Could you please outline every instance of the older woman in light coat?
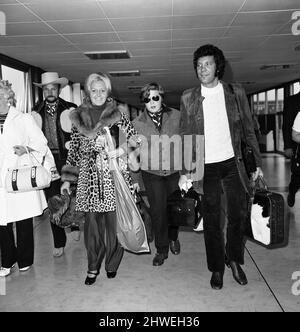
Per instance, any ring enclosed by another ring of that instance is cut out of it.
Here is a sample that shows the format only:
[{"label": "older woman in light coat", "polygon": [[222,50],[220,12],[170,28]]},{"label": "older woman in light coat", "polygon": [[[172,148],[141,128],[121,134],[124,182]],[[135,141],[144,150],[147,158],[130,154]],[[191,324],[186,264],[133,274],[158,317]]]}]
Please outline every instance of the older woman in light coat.
[{"label": "older woman in light coat", "polygon": [[[47,151],[47,141],[42,132],[38,127],[31,115],[22,113],[16,110],[15,105],[14,93],[8,81],[0,80],[0,208],[0,242],[2,266],[0,270],[0,277],[5,277],[11,273],[11,269],[17,262],[20,271],[27,271],[33,263],[34,255],[33,222],[33,217],[42,214],[47,205],[43,191],[39,190],[19,193],[8,193],[5,188],[5,178],[8,168],[14,168],[17,164],[21,165],[28,160],[25,147],[34,154],[35,157],[41,160]],[[17,222],[16,227],[17,240],[15,245],[13,229],[13,222]]]}]

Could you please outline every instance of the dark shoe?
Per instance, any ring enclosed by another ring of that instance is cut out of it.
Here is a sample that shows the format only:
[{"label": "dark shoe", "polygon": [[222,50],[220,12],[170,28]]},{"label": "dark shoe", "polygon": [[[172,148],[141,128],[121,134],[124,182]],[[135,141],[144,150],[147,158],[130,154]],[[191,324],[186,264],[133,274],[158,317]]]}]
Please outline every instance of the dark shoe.
[{"label": "dark shoe", "polygon": [[108,271],[106,272],[107,274],[107,278],[111,278],[111,279],[116,277],[117,273],[118,272],[114,272]]},{"label": "dark shoe", "polygon": [[287,202],[289,207],[293,207],[295,203],[295,195],[293,195],[289,193],[287,197]]},{"label": "dark shoe", "polygon": [[100,272],[92,272],[88,271],[88,274],[85,280],[85,285],[90,285],[94,284],[99,273]]},{"label": "dark shoe", "polygon": [[223,285],[223,273],[221,272],[213,272],[212,275],[210,282],[212,288],[216,290],[218,290],[222,289]]},{"label": "dark shoe", "polygon": [[181,254],[180,253],[180,243],[178,239],[174,241],[170,241],[170,251],[175,255]]},{"label": "dark shoe", "polygon": [[156,253],[154,258],[153,261],[153,266],[159,266],[163,264],[165,259],[169,258],[168,257],[168,254],[164,253]]},{"label": "dark shoe", "polygon": [[246,285],[248,282],[245,274],[241,267],[237,262],[231,261],[230,262],[226,262],[226,265],[232,270],[233,278],[241,285]]}]

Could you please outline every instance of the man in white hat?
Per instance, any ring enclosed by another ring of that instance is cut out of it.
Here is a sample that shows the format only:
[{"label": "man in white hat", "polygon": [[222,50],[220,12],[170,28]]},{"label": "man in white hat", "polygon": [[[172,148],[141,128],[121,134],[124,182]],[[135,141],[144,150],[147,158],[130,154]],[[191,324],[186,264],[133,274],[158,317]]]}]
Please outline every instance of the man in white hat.
[{"label": "man in white hat", "polygon": [[[62,166],[66,163],[67,153],[67,148],[66,144],[70,141],[70,133],[69,126],[63,121],[67,118],[63,112],[72,108],[77,108],[77,106],[58,97],[60,92],[68,83],[68,79],[64,77],[59,77],[58,73],[54,72],[44,72],[41,77],[41,83],[32,83],[42,89],[43,89],[44,100],[34,107],[32,115],[38,120],[47,139],[49,147],[54,157],[58,171],[60,174]],[[54,240],[54,244],[53,257],[60,257],[64,252],[64,248],[66,244],[66,235],[64,229],[55,225],[54,223],[50,222],[51,227]],[[47,200],[55,195],[60,194],[60,181],[53,181],[50,187],[45,190]],[[78,226],[71,229],[74,235],[74,239],[79,240],[80,233]]]}]

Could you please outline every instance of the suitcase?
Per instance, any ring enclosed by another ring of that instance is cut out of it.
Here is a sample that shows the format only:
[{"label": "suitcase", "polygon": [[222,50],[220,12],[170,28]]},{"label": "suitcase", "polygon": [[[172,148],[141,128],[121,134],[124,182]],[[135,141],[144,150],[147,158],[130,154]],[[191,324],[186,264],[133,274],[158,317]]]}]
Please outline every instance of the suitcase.
[{"label": "suitcase", "polygon": [[259,187],[259,183],[256,187],[254,196],[251,200],[249,207],[249,213],[245,232],[247,237],[269,249],[276,248],[283,244],[285,239],[284,232],[285,228],[284,217],[284,197],[280,194],[269,191],[263,179],[261,177],[258,181],[262,182],[263,187]]},{"label": "suitcase", "polygon": [[177,190],[168,197],[167,209],[168,215],[168,219],[169,225],[174,226],[188,226],[193,228],[197,227],[202,218],[202,211],[201,196],[191,187],[186,194],[184,191]]}]

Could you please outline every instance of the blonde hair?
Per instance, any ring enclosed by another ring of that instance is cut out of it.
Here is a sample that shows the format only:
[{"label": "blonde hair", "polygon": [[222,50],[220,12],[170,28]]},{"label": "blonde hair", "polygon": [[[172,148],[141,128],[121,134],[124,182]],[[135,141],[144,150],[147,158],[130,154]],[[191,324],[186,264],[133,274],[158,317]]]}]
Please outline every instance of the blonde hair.
[{"label": "blonde hair", "polygon": [[105,74],[101,73],[92,73],[86,79],[84,88],[87,96],[91,95],[90,94],[91,88],[92,83],[96,81],[102,81],[107,89],[108,95],[110,95],[112,90],[110,78]]},{"label": "blonde hair", "polygon": [[12,106],[16,106],[16,103],[15,94],[11,87],[13,85],[7,80],[0,80],[0,92],[3,92],[4,94],[4,98],[6,98],[8,103]]}]

